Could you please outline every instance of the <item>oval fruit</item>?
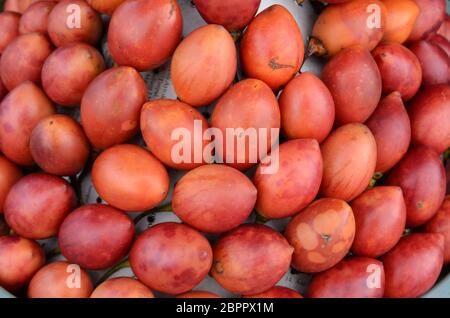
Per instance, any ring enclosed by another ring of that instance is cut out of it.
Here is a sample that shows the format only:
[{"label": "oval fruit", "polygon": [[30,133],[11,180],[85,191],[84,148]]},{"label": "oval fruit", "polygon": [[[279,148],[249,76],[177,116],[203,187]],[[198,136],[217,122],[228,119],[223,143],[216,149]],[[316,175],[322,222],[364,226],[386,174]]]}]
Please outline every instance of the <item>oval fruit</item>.
[{"label": "oval fruit", "polygon": [[90,298],[148,298],[154,298],[153,294],[148,287],[141,283],[137,280],[133,278],[127,277],[119,277],[115,278],[109,279],[98,286],[91,294]]},{"label": "oval fruit", "polygon": [[446,5],[445,0],[414,0],[419,7],[420,13],[417,19],[413,29],[408,39],[408,43],[409,42],[417,41],[424,38],[429,34],[437,30],[440,26],[444,20],[446,15]]},{"label": "oval fruit", "polygon": [[0,12],[0,56],[4,50],[19,34],[19,22],[21,17],[20,14],[13,12]]},{"label": "oval fruit", "polygon": [[386,43],[404,43],[410,36],[421,10],[414,0],[381,0],[386,8],[386,24],[382,41]]},{"label": "oval fruit", "polygon": [[261,299],[268,298],[303,298],[298,292],[292,289],[280,286],[276,286],[264,292],[258,294],[245,296],[244,298],[257,298]]},{"label": "oval fruit", "polygon": [[446,264],[450,263],[450,196],[447,196],[442,205],[436,214],[424,227],[424,231],[430,233],[438,233],[442,235],[445,239],[444,244],[444,263]]},{"label": "oval fruit", "polygon": [[22,172],[18,168],[18,167],[11,162],[4,156],[0,155],[0,214],[2,214],[4,209],[4,203],[7,195],[12,187],[22,176]]},{"label": "oval fruit", "polygon": [[111,16],[116,9],[124,2],[127,0],[87,0],[87,3],[93,8],[99,12],[106,14]]},{"label": "oval fruit", "polygon": [[25,34],[37,32],[43,34],[47,34],[48,18],[51,11],[56,4],[56,1],[40,1],[30,5],[26,11],[23,14],[20,20],[19,26],[19,30],[20,34]]},{"label": "oval fruit", "polygon": [[210,292],[204,291],[189,291],[191,292],[184,293],[177,296],[175,297],[178,298],[195,298],[199,299],[210,298],[222,298],[218,295]]}]

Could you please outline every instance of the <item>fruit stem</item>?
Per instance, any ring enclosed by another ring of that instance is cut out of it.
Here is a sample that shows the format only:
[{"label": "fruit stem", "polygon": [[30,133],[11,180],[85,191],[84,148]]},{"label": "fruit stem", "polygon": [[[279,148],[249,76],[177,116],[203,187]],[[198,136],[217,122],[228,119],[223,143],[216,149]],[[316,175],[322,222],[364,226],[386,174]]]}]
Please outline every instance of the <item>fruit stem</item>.
[{"label": "fruit stem", "polygon": [[325,56],[327,55],[327,51],[324,46],[321,40],[315,37],[311,36],[308,44],[308,48],[306,52],[305,59],[309,58],[313,55],[320,56]]},{"label": "fruit stem", "polygon": [[136,225],[144,218],[154,213],[163,212],[173,212],[172,203],[169,203],[163,206],[154,208],[155,209],[151,209],[140,214],[133,220],[134,224]]},{"label": "fruit stem", "polygon": [[378,183],[383,177],[384,176],[383,173],[379,172],[375,172],[369,184],[368,189],[368,190],[372,189],[377,186]]},{"label": "fruit stem", "polygon": [[264,224],[268,222],[268,218],[267,220],[265,217],[258,213],[256,213],[255,225],[256,224]]},{"label": "fruit stem", "polygon": [[412,229],[405,229],[402,235],[402,237],[408,236],[408,235],[412,234]]},{"label": "fruit stem", "polygon": [[131,266],[128,258],[126,258],[111,268],[97,281],[96,286],[97,286],[103,283],[115,273],[122,269],[127,268],[128,268]]}]

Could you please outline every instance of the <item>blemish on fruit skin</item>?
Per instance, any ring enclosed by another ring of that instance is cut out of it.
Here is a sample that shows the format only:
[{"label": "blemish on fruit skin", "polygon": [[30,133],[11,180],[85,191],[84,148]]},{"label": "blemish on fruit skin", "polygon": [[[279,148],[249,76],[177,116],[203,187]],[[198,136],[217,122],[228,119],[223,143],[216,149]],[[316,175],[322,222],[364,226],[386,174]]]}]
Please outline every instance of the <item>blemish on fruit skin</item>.
[{"label": "blemish on fruit skin", "polygon": [[325,233],[329,234],[334,233],[339,226],[340,224],[340,218],[338,213],[334,210],[328,210],[324,212],[319,214],[314,218],[313,223],[313,227],[316,232],[321,233]]},{"label": "blemish on fruit skin", "polygon": [[417,202],[416,207],[419,209],[423,209],[424,207],[424,203],[422,201],[418,201],[420,202]]},{"label": "blemish on fruit skin", "polygon": [[297,227],[297,236],[300,243],[303,248],[308,251],[313,250],[319,245],[319,241],[318,240],[317,235],[308,224],[304,223],[300,223]]},{"label": "blemish on fruit skin", "polygon": [[285,64],[281,64],[277,62],[278,58],[279,57],[275,57],[275,58],[270,59],[268,65],[272,70],[276,70],[286,68],[294,68],[294,66]]},{"label": "blemish on fruit skin", "polygon": [[224,272],[223,266],[222,265],[220,261],[214,261],[214,271],[218,274],[222,275]]},{"label": "blemish on fruit skin", "polygon": [[346,247],[346,243],[343,241],[341,241],[335,244],[334,245],[331,250],[332,252],[333,253],[337,253],[335,254],[342,252]]},{"label": "blemish on fruit skin", "polygon": [[314,252],[309,252],[307,255],[308,260],[314,263],[324,263],[326,262],[326,258],[321,254],[318,252],[316,252],[312,251]]}]

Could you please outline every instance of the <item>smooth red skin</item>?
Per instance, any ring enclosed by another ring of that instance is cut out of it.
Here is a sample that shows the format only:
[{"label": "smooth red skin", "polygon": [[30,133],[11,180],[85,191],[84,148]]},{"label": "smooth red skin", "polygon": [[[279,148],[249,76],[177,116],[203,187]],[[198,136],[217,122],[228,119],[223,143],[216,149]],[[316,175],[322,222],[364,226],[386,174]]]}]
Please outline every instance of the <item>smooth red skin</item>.
[{"label": "smooth red skin", "polygon": [[268,290],[259,294],[251,295],[244,296],[243,298],[261,298],[259,299],[268,298],[303,298],[298,292],[292,289],[280,286],[275,286]]},{"label": "smooth red skin", "polygon": [[323,168],[323,163],[319,145],[317,141],[312,139],[296,139],[283,143],[279,148],[279,168],[275,173],[263,174],[261,168],[266,167],[267,169],[267,164],[260,164],[257,169],[254,178],[254,182],[258,191],[258,198],[256,204],[256,209],[263,217],[271,219],[278,219],[288,217],[294,215],[313,201],[319,191],[322,178]]},{"label": "smooth red skin", "polygon": [[0,12],[0,56],[4,50],[19,34],[19,28],[20,14],[13,12]]},{"label": "smooth red skin", "polygon": [[415,298],[421,296],[435,284],[441,272],[443,264],[444,256],[443,252],[444,246],[444,239],[441,234],[429,233],[416,233],[403,238],[391,251],[381,258],[384,266],[385,274],[385,298]]},{"label": "smooth red skin", "polygon": [[[43,1],[51,1],[49,0],[6,0],[4,3],[4,11],[8,11],[20,13],[22,14],[23,13],[27,10],[30,5],[36,2]],[[59,0],[54,0],[57,1],[61,1]]]},{"label": "smooth red skin", "polygon": [[[385,275],[382,261],[364,257],[352,257],[343,260],[337,265],[326,271],[315,275],[308,287],[307,298],[382,298],[385,286]],[[368,283],[372,275],[380,273],[380,288],[369,288]],[[369,270],[371,267],[378,268],[379,272]]]},{"label": "smooth red skin", "polygon": [[414,0],[420,9],[420,13],[417,19],[414,27],[408,39],[408,42],[412,42],[420,40],[427,36],[429,34],[434,32],[440,27],[446,16],[446,0]]},{"label": "smooth red skin", "polygon": [[340,199],[318,199],[291,220],[288,225],[285,232],[285,236],[289,242],[295,249],[292,259],[292,266],[301,272],[310,273],[315,273],[324,271],[332,267],[341,261],[348,253],[352,245],[355,233],[355,220],[350,206]]},{"label": "smooth red skin", "polygon": [[341,125],[352,123],[361,123],[367,120],[375,110],[380,100],[382,91],[382,81],[380,72],[375,61],[368,50],[358,47],[354,47],[343,50],[332,58],[325,66],[322,73],[322,80],[329,89],[334,100],[336,109],[336,124]]},{"label": "smooth red skin", "polygon": [[375,138],[367,126],[360,124],[348,124],[337,129],[322,143],[321,148],[324,169],[320,193],[322,197],[328,197],[341,199],[345,201],[351,201],[364,191],[368,186],[371,179],[375,171],[377,156],[377,146]]},{"label": "smooth red skin", "polygon": [[206,25],[195,30],[186,37],[179,45],[174,53],[171,64],[171,77],[174,88],[180,100],[196,107],[205,106],[211,103],[221,96],[229,87],[232,83],[235,77],[237,68],[237,56],[235,44],[231,36],[227,30],[221,26],[217,25]]},{"label": "smooth red skin", "polygon": [[134,69],[130,67],[116,67],[107,70],[94,79],[87,88],[83,96],[80,109],[81,113],[81,121],[86,134],[91,143],[95,148],[104,149],[108,148],[114,145],[123,143],[135,135],[139,130],[140,111],[147,98],[147,91],[145,82],[139,73]]},{"label": "smooth red skin", "polygon": [[381,0],[386,9],[386,22],[382,42],[387,42],[404,43],[410,35],[420,13],[420,9],[414,0]]},{"label": "smooth red skin", "polygon": [[57,2],[55,1],[39,1],[29,6],[22,16],[20,20],[19,27],[19,33],[24,34],[36,32],[44,34],[47,34],[48,17],[51,11]]},{"label": "smooth red skin", "polygon": [[[259,163],[261,159],[259,143],[266,141],[266,151],[263,153],[268,153],[271,149],[272,145],[278,137],[279,130],[281,123],[279,106],[276,98],[271,89],[262,81],[255,79],[246,79],[232,86],[219,100],[215,107],[211,117],[211,126],[220,130],[223,136],[222,144],[218,143],[215,149],[217,157],[222,158],[223,162],[239,170],[246,170],[257,164],[252,155],[256,154],[256,158]],[[248,129],[256,129],[257,142],[252,142],[244,135],[234,137],[235,153],[227,154],[227,142],[228,144],[227,131],[230,128],[247,130]],[[245,154],[238,150],[238,142],[243,143],[242,138],[245,138]],[[260,129],[266,130],[266,140],[264,140],[260,133]],[[277,129],[275,139],[271,137],[273,129]]]},{"label": "smooth red skin", "polygon": [[[79,0],[61,0],[53,9],[48,18],[48,33],[51,40],[55,46],[59,47],[70,43],[79,42],[83,42],[94,46],[99,41],[102,34],[103,23],[99,14],[88,5],[85,1]],[[78,5],[80,9],[80,28],[69,28],[67,25],[67,21],[71,21],[74,12],[72,10],[68,10],[70,5]]]},{"label": "smooth red skin", "polygon": [[444,264],[450,263],[450,194],[445,199],[442,205],[436,214],[423,228],[425,232],[430,233],[437,233],[441,234],[444,238]]},{"label": "smooth red skin", "polygon": [[56,103],[63,106],[76,106],[80,104],[84,93],[90,83],[101,73],[105,70],[105,64],[102,55],[93,47],[87,44],[81,43],[73,43],[61,47],[56,50],[48,57],[43,66],[42,71],[42,85],[47,95]]},{"label": "smooth red skin", "polygon": [[19,36],[9,44],[2,54],[0,59],[1,79],[6,88],[10,91],[26,81],[31,81],[38,85],[41,83],[41,72],[44,62],[51,53],[53,49],[52,45],[44,35],[36,33],[32,33]]},{"label": "smooth red skin", "polygon": [[138,71],[144,71],[154,69],[164,64],[173,53],[181,39],[183,26],[183,20],[179,6],[175,0],[155,0],[151,1],[143,0],[129,0],[114,11],[109,27],[108,40],[108,45],[111,54],[114,60],[117,64],[135,67]]},{"label": "smooth red skin", "polygon": [[412,142],[417,145],[425,145],[433,147],[439,153],[443,153],[450,145],[450,85],[437,85],[425,89],[413,100],[408,110],[411,121],[412,133]]},{"label": "smooth red skin", "polygon": [[210,298],[222,298],[218,295],[210,292],[204,291],[189,291],[191,292],[184,293],[177,296],[175,297],[178,298],[195,298],[199,299]]},{"label": "smooth red skin", "polygon": [[447,55],[450,59],[450,42],[444,37],[438,34],[432,34],[428,39],[429,42],[433,44],[438,46],[445,51]]},{"label": "smooth red skin", "polygon": [[101,269],[105,269],[115,264],[127,254],[130,249],[135,233],[133,223],[129,216],[123,212],[107,205],[102,205],[96,204],[82,206],[69,214],[62,224],[58,236],[58,244],[61,250],[62,255],[70,262],[74,264],[78,264],[83,268],[96,270]]},{"label": "smooth red skin", "polygon": [[48,173],[63,176],[73,176],[79,173],[84,167],[88,159],[90,150],[90,146],[82,128],[75,120],[68,116],[58,114],[46,117],[39,122],[35,127],[32,132],[30,140],[30,150],[33,158],[37,165],[43,170]]},{"label": "smooth red skin", "polygon": [[376,258],[384,254],[394,247],[400,239],[404,231],[406,223],[406,207],[401,188],[397,187],[382,186],[366,191],[354,200],[350,204],[354,214],[356,227],[355,238],[351,249],[354,255]]},{"label": "smooth red skin", "polygon": [[247,176],[235,169],[224,165],[205,165],[189,172],[180,179],[175,186],[172,199],[173,212],[184,222],[200,231],[210,233],[220,233],[228,231],[244,223],[251,213],[255,205],[257,194],[256,188]]},{"label": "smooth red skin", "polygon": [[205,21],[210,24],[218,24],[223,26],[228,30],[232,32],[239,31],[245,28],[253,18],[257,12],[261,2],[261,0],[230,0],[226,1],[218,0],[193,0],[196,8]]},{"label": "smooth red skin", "polygon": [[[202,125],[202,136],[208,128],[208,122],[202,114],[191,106],[177,100],[160,99],[148,102],[142,107],[140,121],[141,131],[146,144],[152,153],[167,166],[180,170],[190,170],[200,166],[206,163],[203,153],[204,149],[211,141],[206,140],[202,140],[201,157],[201,162],[197,164],[195,154],[194,121],[201,121]],[[172,140],[172,135],[175,130],[181,128],[185,129],[190,132],[191,140],[191,157],[189,162],[176,163],[172,158],[172,152],[175,146],[179,144],[180,140]]]},{"label": "smooth red skin", "polygon": [[1,154],[0,157],[0,214],[3,214],[4,203],[7,195],[10,190],[15,183],[22,177],[22,173],[18,167]]},{"label": "smooth red skin", "polygon": [[78,273],[69,267],[72,265],[66,262],[56,261],[43,267],[35,274],[28,287],[27,294],[28,298],[88,298],[92,292],[93,286],[90,278],[87,272],[80,268],[79,274],[80,288],[70,288],[66,282]]},{"label": "smooth red skin", "polygon": [[445,19],[440,27],[437,32],[437,33],[447,39],[447,41],[450,41],[450,16],[448,15],[446,15]]},{"label": "smooth red skin", "polygon": [[31,82],[25,82],[13,90],[5,97],[0,105],[0,146],[1,150],[6,157],[17,164],[25,166],[32,166],[34,163],[29,147],[29,143],[32,131],[35,126],[41,119],[46,117],[55,113],[55,109],[53,105],[40,88]]},{"label": "smooth red skin", "polygon": [[444,200],[446,187],[446,179],[444,167],[437,153],[429,147],[420,146],[410,149],[403,159],[397,164],[391,172],[387,180],[387,185],[398,186],[402,189],[405,200],[407,211],[407,227],[417,227],[424,224],[434,216]]},{"label": "smooth red skin", "polygon": [[330,92],[323,82],[317,77],[311,73],[305,72],[292,79],[284,89],[279,99],[279,104],[281,115],[281,123],[283,135],[290,139],[315,139],[320,143],[328,136],[332,129],[335,117],[335,107],[333,99]]},{"label": "smooth red skin", "polygon": [[240,49],[240,54],[243,70],[248,77],[262,80],[272,88],[272,90],[277,91],[288,83],[300,69],[304,59],[304,46],[302,34],[295,19],[287,9],[280,5],[273,5],[260,13],[255,17],[246,30],[241,40]]},{"label": "smooth red skin", "polygon": [[34,241],[17,236],[4,236],[0,238],[0,286],[11,292],[15,292],[26,286],[33,276],[45,263],[45,254],[39,244]]},{"label": "smooth red skin", "polygon": [[166,169],[150,152],[136,145],[123,144],[112,147],[101,153],[95,161],[92,170],[92,181],[97,191],[102,198],[114,207],[127,211],[140,211],[152,209],[161,203],[166,197],[169,191],[170,180]]},{"label": "smooth red skin", "polygon": [[293,249],[282,235],[269,227],[263,225],[251,224],[244,224],[225,234],[218,240],[214,246],[214,261],[211,273],[215,280],[224,288],[233,293],[237,294],[248,295],[257,294],[267,290],[275,285],[288,270],[292,255]]},{"label": "smooth red skin", "polygon": [[383,98],[375,111],[365,124],[371,131],[375,139],[377,147],[377,161],[375,171],[383,173],[389,170],[403,158],[409,147],[411,139],[411,126],[408,114],[402,101],[400,93],[395,92]]},{"label": "smooth red skin", "polygon": [[185,225],[176,223],[169,222],[156,225],[147,230],[140,235],[135,242],[131,250],[130,257],[131,268],[138,278],[138,279],[149,287],[164,293],[175,295],[189,291],[195,287],[207,276],[212,264],[212,249],[207,239],[195,230]]},{"label": "smooth red skin", "polygon": [[127,277],[120,277],[116,278],[109,279],[98,286],[91,294],[90,298],[150,298],[154,298],[153,294],[149,288],[137,280],[133,278]]},{"label": "smooth red skin", "polygon": [[127,0],[87,0],[87,2],[91,7],[100,12],[111,16],[116,9],[124,2]]},{"label": "smooth red skin", "polygon": [[414,43],[408,48],[416,55],[420,62],[423,74],[422,83],[423,86],[430,86],[440,84],[450,84],[450,59],[442,48],[427,41],[422,40]]}]

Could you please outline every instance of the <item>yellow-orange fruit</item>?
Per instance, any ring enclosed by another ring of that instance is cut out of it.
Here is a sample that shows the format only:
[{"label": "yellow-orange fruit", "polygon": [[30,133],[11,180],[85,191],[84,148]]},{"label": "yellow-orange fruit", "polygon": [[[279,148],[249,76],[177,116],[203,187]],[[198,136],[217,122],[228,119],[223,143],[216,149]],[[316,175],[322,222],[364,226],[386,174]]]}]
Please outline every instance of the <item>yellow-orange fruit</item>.
[{"label": "yellow-orange fruit", "polygon": [[414,0],[381,0],[386,8],[386,23],[384,33],[382,40],[384,42],[404,43],[410,36],[421,10]]}]

